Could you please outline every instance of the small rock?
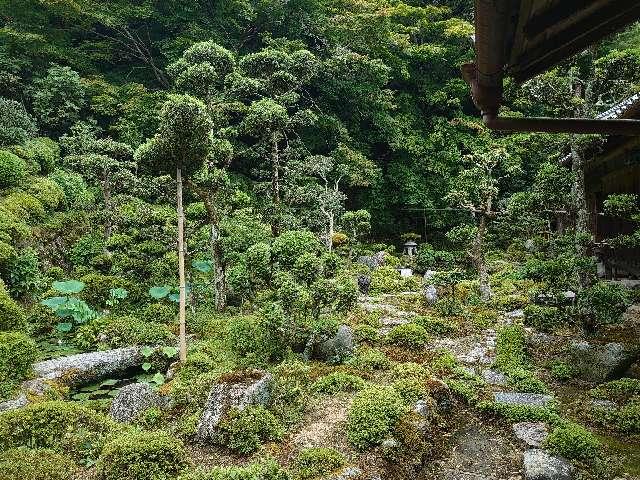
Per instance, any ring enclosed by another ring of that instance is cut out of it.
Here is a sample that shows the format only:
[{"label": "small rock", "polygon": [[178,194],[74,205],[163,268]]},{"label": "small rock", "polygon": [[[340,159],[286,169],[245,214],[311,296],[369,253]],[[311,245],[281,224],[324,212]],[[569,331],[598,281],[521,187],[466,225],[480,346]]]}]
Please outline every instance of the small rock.
[{"label": "small rock", "polygon": [[333,338],[327,340],[318,346],[316,354],[314,356],[319,359],[323,360],[328,363],[340,363],[353,355],[355,346],[353,330],[347,325],[341,325]]},{"label": "small rock", "polygon": [[215,441],[218,436],[218,425],[228,411],[233,408],[243,409],[250,405],[264,405],[269,402],[272,379],[271,374],[261,371],[248,372],[245,379],[240,379],[234,382],[223,382],[215,384],[211,389],[198,426],[197,437],[200,441]]},{"label": "small rock", "polygon": [[361,469],[356,467],[345,467],[337,474],[331,477],[330,476],[330,480],[355,480],[361,478],[363,473]]},{"label": "small rock", "polygon": [[482,371],[482,375],[484,379],[488,384],[502,386],[507,384],[507,377],[503,374],[494,370],[488,369]]},{"label": "small rock", "polygon": [[381,443],[381,447],[384,449],[389,449],[389,450],[398,448],[399,447],[399,443],[396,439],[392,438],[387,438]]},{"label": "small rock", "polygon": [[152,407],[160,406],[162,402],[160,397],[152,388],[148,383],[134,383],[123,387],[118,393],[111,404],[110,414],[117,422],[129,422],[134,420],[139,414]]},{"label": "small rock", "polygon": [[522,309],[517,309],[506,313],[505,316],[512,319],[521,318],[525,317],[524,316],[524,310]]},{"label": "small rock", "polygon": [[359,276],[358,274],[358,286],[360,293],[367,296],[370,289],[371,281],[371,277],[367,275],[360,274]]},{"label": "small rock", "polygon": [[413,274],[413,270],[410,268],[399,268],[398,270],[402,278],[403,277],[411,277]]},{"label": "small rock", "polygon": [[433,285],[425,285],[422,290],[423,296],[429,305],[430,304],[434,304],[436,303],[438,299],[438,295],[436,287]]},{"label": "small rock", "polygon": [[25,394],[21,394],[18,398],[12,400],[8,400],[0,403],[0,412],[11,410],[23,407],[28,404],[28,400]]},{"label": "small rock", "polygon": [[579,378],[585,380],[599,383],[622,376],[624,373],[638,358],[640,352],[637,347],[629,347],[619,343],[595,344],[589,343],[585,341],[571,343],[568,348],[568,355],[572,365],[576,368],[579,373]]},{"label": "small rock", "polygon": [[617,408],[618,406],[615,402],[608,400],[598,399],[594,399],[591,401],[591,405],[593,408],[605,410],[612,410]]},{"label": "small rock", "polygon": [[524,463],[524,474],[526,480],[571,480],[573,477],[573,468],[569,462],[563,458],[554,456],[540,449],[531,449],[524,452],[523,465]]},{"label": "small rock", "polygon": [[539,407],[543,407],[550,403],[553,399],[553,397],[549,395],[530,393],[508,392],[496,392],[494,395],[494,400],[499,403],[514,405],[519,405]]},{"label": "small rock", "polygon": [[539,448],[548,436],[548,430],[545,423],[539,422],[521,422],[513,425],[513,430],[516,437],[529,447]]},{"label": "small rock", "polygon": [[428,270],[424,273],[423,277],[423,281],[426,283],[430,281],[432,279],[437,275],[437,272],[433,270]]}]

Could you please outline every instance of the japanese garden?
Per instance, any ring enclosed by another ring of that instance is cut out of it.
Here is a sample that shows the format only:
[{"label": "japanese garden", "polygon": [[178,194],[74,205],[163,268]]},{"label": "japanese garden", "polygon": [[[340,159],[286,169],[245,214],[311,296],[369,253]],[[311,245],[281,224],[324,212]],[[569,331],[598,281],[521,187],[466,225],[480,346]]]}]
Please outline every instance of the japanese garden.
[{"label": "japanese garden", "polygon": [[0,480],[639,480],[640,476],[640,9],[636,2],[532,0],[5,0],[0,1]]}]

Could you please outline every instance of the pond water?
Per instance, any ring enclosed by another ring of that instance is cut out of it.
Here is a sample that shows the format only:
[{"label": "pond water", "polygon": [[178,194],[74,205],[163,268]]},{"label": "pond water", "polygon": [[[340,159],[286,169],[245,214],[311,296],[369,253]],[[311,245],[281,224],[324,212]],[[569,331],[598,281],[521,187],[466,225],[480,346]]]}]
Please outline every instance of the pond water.
[{"label": "pond water", "polygon": [[79,349],[73,342],[67,339],[61,339],[55,336],[51,336],[47,337],[42,337],[37,340],[37,344],[40,355],[40,360],[47,360],[75,354],[79,353],[83,353],[83,350]]},{"label": "pond water", "polygon": [[130,384],[144,382],[151,384],[153,386],[157,384],[153,381],[155,373],[146,372],[138,368],[134,368],[124,373],[121,378],[106,379],[79,387],[70,392],[70,399],[76,401],[99,401],[110,402],[119,392],[124,387]]}]

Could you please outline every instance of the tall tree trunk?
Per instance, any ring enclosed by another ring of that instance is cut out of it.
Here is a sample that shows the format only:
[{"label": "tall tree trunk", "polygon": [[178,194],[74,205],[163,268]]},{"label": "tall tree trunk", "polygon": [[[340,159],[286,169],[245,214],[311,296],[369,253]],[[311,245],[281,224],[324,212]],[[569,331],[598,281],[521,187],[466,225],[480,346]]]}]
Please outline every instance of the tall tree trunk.
[{"label": "tall tree trunk", "polygon": [[216,309],[219,311],[223,311],[226,307],[227,292],[226,287],[226,278],[221,249],[219,243],[219,229],[216,222],[211,222],[211,253],[214,266],[214,288]]},{"label": "tall tree trunk", "polygon": [[335,216],[333,212],[329,212],[331,213],[328,213],[328,225],[327,242],[327,246],[330,252],[332,251],[333,245],[333,239],[335,227]]},{"label": "tall tree trunk", "polygon": [[476,237],[473,248],[474,252],[474,259],[478,273],[480,296],[482,302],[488,302],[493,295],[490,285],[488,272],[485,255],[485,239],[487,227],[487,214],[483,212],[479,212],[480,217],[477,230]]},{"label": "tall tree trunk", "polygon": [[[575,229],[576,233],[575,242],[575,249],[577,257],[584,257],[588,255],[591,241],[591,235],[589,223],[589,213],[586,196],[584,155],[577,144],[574,137],[571,145],[572,165],[572,169],[574,176],[574,181],[572,191],[575,213]],[[582,289],[588,287],[590,283],[590,275],[579,266],[575,272],[579,288]]]},{"label": "tall tree trunk", "polygon": [[179,335],[180,361],[185,363],[187,354],[186,335],[186,289],[185,266],[184,229],[184,217],[182,187],[182,179],[181,168],[177,168],[176,176],[177,186],[177,205],[178,227],[178,247],[179,269],[179,320],[180,330]]},{"label": "tall tree trunk", "polygon": [[103,189],[103,199],[105,207],[104,237],[106,243],[108,243],[112,232],[112,223],[111,196],[110,175],[104,171],[102,191]]},{"label": "tall tree trunk", "polygon": [[280,232],[280,185],[279,172],[280,168],[279,159],[279,153],[277,137],[276,133],[272,133],[272,199],[274,206],[274,216],[271,223],[272,233],[274,237],[278,236]]}]

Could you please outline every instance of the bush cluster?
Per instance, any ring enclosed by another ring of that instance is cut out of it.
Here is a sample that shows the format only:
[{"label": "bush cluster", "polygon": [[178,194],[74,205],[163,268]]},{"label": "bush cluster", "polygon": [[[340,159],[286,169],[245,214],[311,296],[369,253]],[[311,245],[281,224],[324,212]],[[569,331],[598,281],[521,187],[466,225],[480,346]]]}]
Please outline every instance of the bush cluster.
[{"label": "bush cluster", "polygon": [[25,328],[25,321],[26,319],[24,310],[18,303],[11,298],[3,282],[0,279],[0,331],[21,330]]},{"label": "bush cluster", "polygon": [[293,463],[294,478],[297,480],[309,480],[323,478],[345,465],[346,461],[345,457],[339,452],[331,448],[320,448],[308,448],[301,451],[295,459]]},{"label": "bush cluster", "polygon": [[47,448],[70,455],[77,461],[85,459],[96,459],[104,444],[107,436],[114,430],[115,425],[105,416],[77,403],[60,401],[47,401],[49,402],[33,403],[23,408],[0,413],[0,449],[4,450],[17,447],[26,446],[33,448]]},{"label": "bush cluster", "polygon": [[133,345],[157,345],[172,344],[174,336],[166,325],[159,323],[152,323],[141,320],[134,316],[104,316],[78,328],[76,336],[76,344],[82,348],[89,349],[99,346],[105,346],[111,348]]},{"label": "bush cluster", "polygon": [[525,324],[544,332],[552,332],[557,328],[561,326],[566,322],[567,318],[558,307],[550,306],[543,306],[531,304],[524,307],[524,312]]},{"label": "bush cluster", "polygon": [[32,365],[38,356],[37,349],[35,342],[26,335],[19,332],[0,332],[0,399],[10,396],[13,392],[17,385],[28,377],[31,371]]},{"label": "bush cluster", "polygon": [[31,449],[24,447],[12,449],[0,454],[0,473],[2,480],[71,480],[75,475],[77,469],[75,463],[70,459],[64,455],[54,451],[46,449]]},{"label": "bush cluster", "polygon": [[347,432],[347,438],[353,446],[361,450],[378,445],[392,434],[394,428],[405,411],[403,399],[397,391],[391,387],[385,386],[371,386],[359,392],[356,396],[348,415]]},{"label": "bush cluster", "polygon": [[320,393],[331,394],[335,394],[341,392],[349,392],[361,390],[366,386],[366,381],[361,377],[342,371],[336,371],[317,379],[312,385],[313,390]]},{"label": "bush cluster", "polygon": [[392,364],[384,352],[379,349],[363,346],[357,350],[355,355],[350,359],[346,363],[354,368],[367,371],[387,369]]},{"label": "bush cluster", "polygon": [[0,150],[0,189],[12,187],[19,185],[21,181],[25,178],[27,174],[26,162],[11,152],[4,150]]},{"label": "bush cluster", "polygon": [[133,430],[116,438],[105,445],[96,464],[96,471],[100,480],[168,480],[173,478],[183,470],[186,465],[186,452],[181,441],[162,431],[148,432],[142,432]]},{"label": "bush cluster", "polygon": [[601,444],[593,434],[585,428],[575,423],[565,423],[554,428],[545,441],[545,447],[553,452],[566,458],[590,462],[597,458],[600,452]]},{"label": "bush cluster", "polygon": [[279,440],[284,433],[283,426],[271,412],[262,406],[258,405],[251,405],[241,410],[237,409],[231,409],[227,417],[220,423],[221,439],[221,443],[238,453],[247,454],[251,453],[258,449],[263,442]]},{"label": "bush cluster", "polygon": [[603,325],[617,323],[628,306],[630,302],[630,296],[629,291],[626,287],[622,285],[603,282],[599,282],[583,290],[578,297],[577,304],[577,309],[584,321],[587,328],[594,330]]},{"label": "bush cluster", "polygon": [[548,391],[546,385],[536,377],[530,366],[529,360],[526,351],[525,333],[523,328],[518,325],[510,325],[502,328],[498,333],[495,366],[508,376],[510,385],[519,392],[540,393],[544,393]]},{"label": "bush cluster", "polygon": [[423,348],[429,340],[429,335],[424,327],[418,324],[412,323],[407,323],[395,327],[387,334],[386,341],[394,345],[415,350]]}]

